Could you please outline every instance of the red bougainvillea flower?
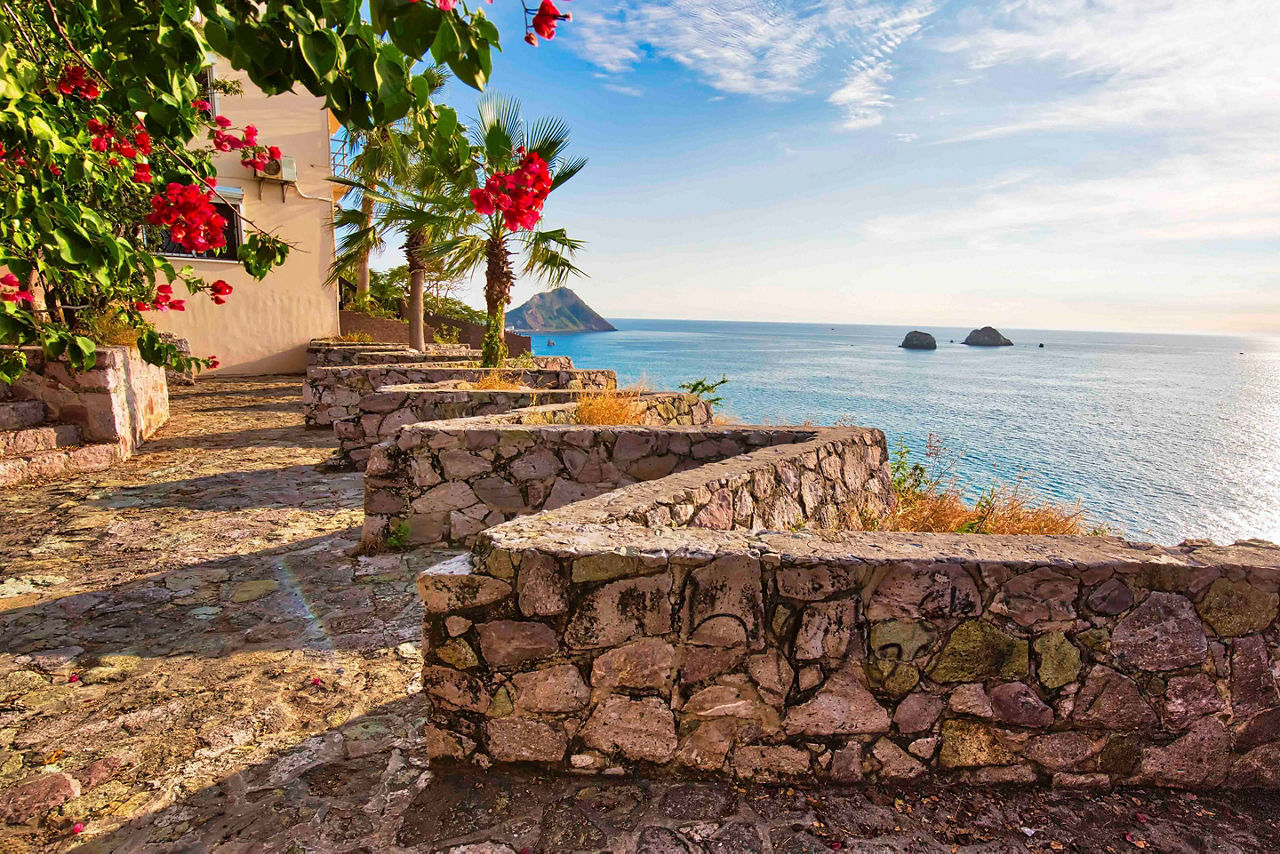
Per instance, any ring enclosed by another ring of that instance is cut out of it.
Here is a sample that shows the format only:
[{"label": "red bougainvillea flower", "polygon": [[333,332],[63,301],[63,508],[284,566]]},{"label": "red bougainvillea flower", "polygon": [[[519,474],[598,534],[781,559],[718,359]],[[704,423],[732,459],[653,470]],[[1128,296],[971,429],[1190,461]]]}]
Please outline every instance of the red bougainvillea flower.
[{"label": "red bougainvillea flower", "polygon": [[213,122],[220,128],[224,129],[230,127],[232,123],[227,117],[219,115],[214,117]]},{"label": "red bougainvillea flower", "polygon": [[185,311],[185,300],[171,300],[168,305],[171,310],[176,311]]},{"label": "red bougainvillea flower", "polygon": [[150,155],[152,151],[151,141],[149,135],[140,123],[135,129],[133,140],[134,144],[143,155]]},{"label": "red bougainvillea flower", "polygon": [[[442,11],[447,12],[452,11],[456,4],[456,0],[437,0],[436,6]],[[411,2],[417,2],[417,0],[411,0]]]},{"label": "red bougainvillea flower", "polygon": [[218,368],[220,364],[217,358],[212,355],[209,359],[208,366],[210,369],[214,369]]},{"label": "red bougainvillea flower", "polygon": [[6,302],[16,302],[21,301],[34,302],[34,295],[27,289],[22,287],[19,279],[13,273],[9,273],[0,278],[0,299]]},{"label": "red bougainvillea flower", "polygon": [[281,150],[276,146],[272,145],[267,147],[268,156],[273,160],[279,160],[281,157]]},{"label": "red bougainvillea flower", "polygon": [[[572,14],[562,13],[551,0],[542,0],[532,20],[531,28],[537,35],[549,40],[555,37],[556,27],[561,20],[572,21]],[[536,39],[530,43],[536,45]],[[529,41],[528,34],[525,41]]]},{"label": "red bougainvillea flower", "polygon": [[150,165],[145,163],[137,163],[134,168],[134,172],[130,179],[135,183],[144,184],[150,184],[153,179],[150,169]]},{"label": "red bougainvillea flower", "polygon": [[214,208],[210,191],[198,185],[182,185],[171,181],[164,191],[151,198],[152,212],[145,218],[149,224],[169,227],[172,241],[195,253],[201,253],[226,246],[225,229],[227,222]]},{"label": "red bougainvillea flower", "polygon": [[75,822],[72,827],[72,834],[78,835],[82,833],[85,828],[85,824],[82,822]]},{"label": "red bougainvillea flower", "polygon": [[192,100],[192,106],[198,110],[207,112],[211,110],[212,106],[209,101],[201,99]]},{"label": "red bougainvillea flower", "polygon": [[226,302],[226,296],[232,293],[233,288],[224,280],[219,279],[214,281],[210,287],[211,297],[214,303],[220,305]]},{"label": "red bougainvillea flower", "polygon": [[61,168],[56,164],[48,164],[48,170],[52,175],[56,176],[60,176],[62,172]]},{"label": "red bougainvillea flower", "polygon": [[63,95],[76,95],[89,99],[96,99],[100,93],[98,85],[88,78],[88,70],[82,65],[72,65],[65,68],[55,88]]},{"label": "red bougainvillea flower", "polygon": [[74,683],[79,681],[79,675],[74,673],[69,676],[67,681],[70,683]]},{"label": "red bougainvillea flower", "polygon": [[150,305],[148,303],[141,301],[134,301],[134,309],[140,312],[147,311],[150,309]]},{"label": "red bougainvillea flower", "polygon": [[483,188],[478,188],[470,193],[473,208],[483,216],[498,212],[502,214],[504,226],[511,231],[532,230],[541,218],[544,202],[551,189],[551,179],[548,165],[538,154],[517,149],[523,155],[517,168],[511,174],[495,173],[489,176]]}]

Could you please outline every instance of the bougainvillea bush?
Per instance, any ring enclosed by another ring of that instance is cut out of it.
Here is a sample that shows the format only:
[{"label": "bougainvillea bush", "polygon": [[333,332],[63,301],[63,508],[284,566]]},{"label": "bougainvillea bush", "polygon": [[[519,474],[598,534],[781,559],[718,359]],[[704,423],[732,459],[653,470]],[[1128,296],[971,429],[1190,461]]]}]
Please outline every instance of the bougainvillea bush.
[{"label": "bougainvillea bush", "polygon": [[[202,96],[202,71],[219,54],[269,96],[300,88],[322,97],[339,121],[358,129],[384,126],[414,112],[457,129],[454,112],[430,102],[430,87],[414,65],[428,56],[474,88],[484,88],[499,33],[482,11],[454,1],[369,0],[166,0],[142,4],[115,0],[35,1],[0,5],[0,268],[0,346],[0,378],[11,382],[25,367],[19,346],[35,345],[83,370],[95,362],[95,344],[87,334],[101,318],[114,318],[138,330],[138,347],[148,362],[186,369],[212,365],[208,357],[187,358],[161,339],[147,320],[156,311],[185,310],[190,299],[234,299],[225,281],[206,282],[155,253],[165,239],[196,253],[217,251],[223,240],[212,158],[215,152],[236,152],[245,168],[262,168],[280,153],[251,126],[239,127],[232,116],[213,116]],[[288,245],[244,219],[246,235],[237,259],[258,280],[287,258]],[[539,30],[568,17],[539,8]]]}]

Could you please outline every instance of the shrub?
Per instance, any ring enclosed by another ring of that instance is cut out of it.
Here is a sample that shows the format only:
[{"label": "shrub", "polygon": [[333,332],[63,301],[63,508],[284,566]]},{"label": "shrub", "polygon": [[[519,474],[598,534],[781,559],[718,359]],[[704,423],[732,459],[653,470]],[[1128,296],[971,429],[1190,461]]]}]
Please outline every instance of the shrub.
[{"label": "shrub", "polygon": [[451,344],[455,345],[459,343],[459,328],[447,325],[442,325],[441,327],[433,330],[433,341],[437,344]]},{"label": "shrub", "polygon": [[346,342],[357,343],[372,343],[374,338],[367,332],[356,331],[342,334],[338,339]]},{"label": "shrub", "polygon": [[727,375],[723,374],[721,380],[713,382],[708,381],[705,377],[691,382],[678,384],[678,388],[696,395],[700,398],[713,406],[719,406],[722,402],[722,398],[718,396],[713,396],[715,391],[728,382]]}]

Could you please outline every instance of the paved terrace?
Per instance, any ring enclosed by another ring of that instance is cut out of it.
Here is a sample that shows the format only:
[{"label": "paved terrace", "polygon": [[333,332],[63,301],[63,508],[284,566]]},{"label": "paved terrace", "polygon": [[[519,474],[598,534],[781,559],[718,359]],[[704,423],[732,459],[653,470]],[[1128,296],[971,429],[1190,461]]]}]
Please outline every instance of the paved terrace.
[{"label": "paved terrace", "polygon": [[173,420],[139,455],[110,472],[0,493],[0,854],[34,851],[137,852],[552,852],[863,852],[1274,851],[1280,827],[1277,794],[1202,795],[1134,789],[1101,794],[1039,789],[774,788],[620,778],[545,778],[458,770],[434,777],[421,751],[420,610],[412,585],[419,567],[444,556],[438,552],[354,558],[362,516],[361,476],[317,470],[334,446],[332,433],[303,430],[299,377],[207,382],[173,391]]}]

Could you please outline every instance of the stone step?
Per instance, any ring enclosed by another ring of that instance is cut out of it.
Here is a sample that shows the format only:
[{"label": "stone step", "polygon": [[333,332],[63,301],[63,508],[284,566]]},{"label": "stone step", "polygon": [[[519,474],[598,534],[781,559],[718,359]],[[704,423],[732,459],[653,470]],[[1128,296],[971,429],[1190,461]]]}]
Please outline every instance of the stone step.
[{"label": "stone step", "polygon": [[119,461],[122,451],[117,444],[90,444],[40,451],[23,456],[0,458],[0,486],[7,486],[31,480],[65,477],[82,473],[106,470]]},{"label": "stone step", "polygon": [[0,430],[13,431],[41,425],[46,416],[45,407],[41,401],[34,400],[12,401],[0,402]]},{"label": "stone step", "polygon": [[62,425],[48,425],[17,430],[0,431],[0,459],[31,454],[42,451],[81,445],[83,438],[79,425]]}]

